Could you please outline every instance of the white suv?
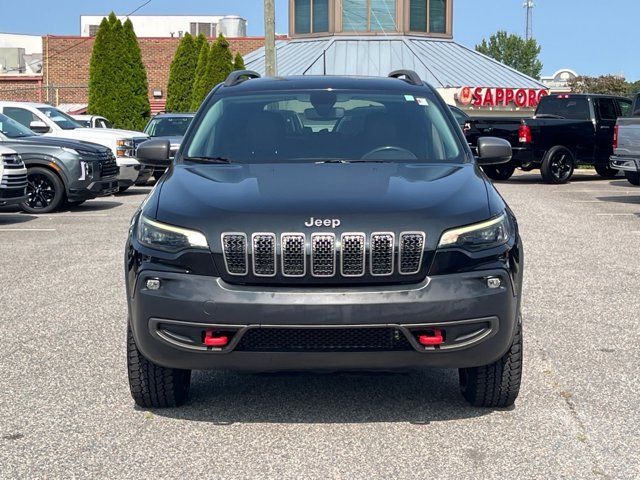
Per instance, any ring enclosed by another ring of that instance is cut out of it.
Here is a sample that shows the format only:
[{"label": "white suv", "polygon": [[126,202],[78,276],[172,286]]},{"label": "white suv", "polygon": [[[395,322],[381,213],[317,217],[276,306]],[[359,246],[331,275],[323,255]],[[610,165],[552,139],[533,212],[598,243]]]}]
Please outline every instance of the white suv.
[{"label": "white suv", "polygon": [[151,176],[153,169],[145,167],[137,160],[136,155],[137,146],[149,138],[145,133],[125,130],[101,128],[84,128],[70,116],[54,107],[46,104],[23,102],[10,102],[0,101],[0,112],[8,116],[37,133],[44,135],[85,141],[103,145],[111,149],[116,157],[120,172],[118,177],[119,189],[123,191],[136,183],[144,183]]}]

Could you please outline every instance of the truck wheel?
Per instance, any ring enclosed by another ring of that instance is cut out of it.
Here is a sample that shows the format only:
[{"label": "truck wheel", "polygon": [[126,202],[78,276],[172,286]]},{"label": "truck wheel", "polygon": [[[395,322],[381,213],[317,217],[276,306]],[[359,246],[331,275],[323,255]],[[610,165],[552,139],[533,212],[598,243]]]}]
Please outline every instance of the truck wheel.
[{"label": "truck wheel", "polygon": [[48,169],[40,167],[30,167],[28,170],[27,181],[28,179],[27,192],[28,196],[27,200],[20,205],[22,210],[29,213],[49,213],[58,209],[63,203],[65,199],[65,189],[62,181],[58,175]]},{"label": "truck wheel", "polygon": [[640,186],[640,173],[638,172],[631,172],[625,171],[625,176],[628,181],[633,185],[638,186]]},{"label": "truck wheel", "polygon": [[156,364],[144,357],[137,347],[130,327],[128,324],[127,337],[127,357],[128,375],[131,395],[138,406],[145,408],[160,408],[177,407],[183,405],[188,397],[191,375],[191,371],[163,367]]},{"label": "truck wheel", "polygon": [[611,168],[611,166],[607,164],[602,164],[598,165],[595,165],[594,167],[599,176],[609,179],[616,177],[619,173],[619,171],[615,169]]},{"label": "truck wheel", "polygon": [[574,169],[574,160],[573,155],[567,148],[560,146],[555,146],[546,153],[541,166],[541,174],[544,182],[551,184],[564,184],[572,177]]},{"label": "truck wheel", "polygon": [[505,181],[509,179],[515,171],[515,167],[507,165],[499,165],[497,166],[483,166],[482,168],[487,176],[492,180],[501,181]]},{"label": "truck wheel", "polygon": [[510,349],[497,362],[484,366],[458,369],[462,394],[469,403],[478,407],[486,407],[501,408],[513,405],[519,393],[522,373],[522,327],[519,321]]}]

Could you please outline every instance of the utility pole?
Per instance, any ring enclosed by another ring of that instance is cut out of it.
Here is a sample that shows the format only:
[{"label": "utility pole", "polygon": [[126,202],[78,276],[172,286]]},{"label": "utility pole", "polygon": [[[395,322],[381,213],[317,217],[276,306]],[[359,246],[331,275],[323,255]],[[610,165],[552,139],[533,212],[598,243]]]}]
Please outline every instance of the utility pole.
[{"label": "utility pole", "polygon": [[526,10],[526,27],[525,40],[529,40],[533,38],[533,16],[534,0],[525,0],[523,6]]},{"label": "utility pole", "polygon": [[275,9],[274,0],[264,0],[264,11],[265,33],[265,72],[266,76],[276,76],[277,72],[276,61],[275,34]]}]

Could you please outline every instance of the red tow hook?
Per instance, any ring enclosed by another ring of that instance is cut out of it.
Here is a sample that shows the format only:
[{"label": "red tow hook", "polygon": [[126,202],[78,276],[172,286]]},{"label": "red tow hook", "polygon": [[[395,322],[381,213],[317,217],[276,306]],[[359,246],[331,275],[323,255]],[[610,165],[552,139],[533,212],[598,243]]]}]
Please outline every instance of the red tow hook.
[{"label": "red tow hook", "polygon": [[225,347],[228,343],[228,337],[224,335],[216,335],[211,331],[205,331],[204,345],[210,347]]},{"label": "red tow hook", "polygon": [[424,346],[437,346],[441,345],[444,341],[442,330],[438,329],[434,329],[432,335],[429,331],[427,334],[419,335],[418,338],[419,343]]}]

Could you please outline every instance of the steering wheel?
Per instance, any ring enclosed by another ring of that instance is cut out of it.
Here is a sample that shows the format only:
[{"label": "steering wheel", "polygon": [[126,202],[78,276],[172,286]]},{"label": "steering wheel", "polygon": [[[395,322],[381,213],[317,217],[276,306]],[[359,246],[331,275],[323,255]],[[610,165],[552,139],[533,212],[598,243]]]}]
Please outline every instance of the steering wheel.
[{"label": "steering wheel", "polygon": [[393,146],[383,146],[371,150],[361,157],[362,160],[417,160],[417,156],[409,150],[401,147]]}]

